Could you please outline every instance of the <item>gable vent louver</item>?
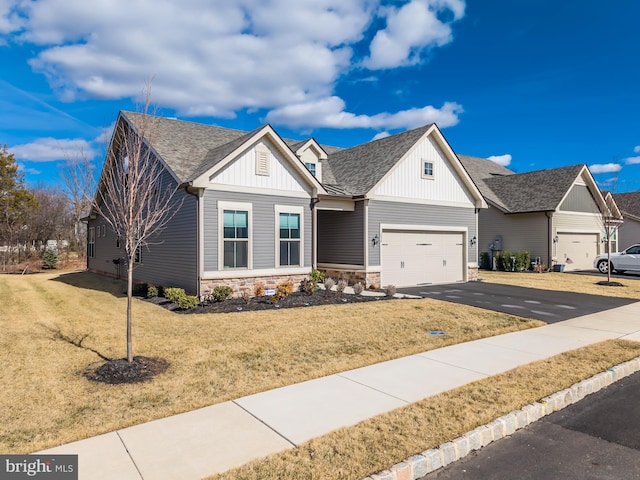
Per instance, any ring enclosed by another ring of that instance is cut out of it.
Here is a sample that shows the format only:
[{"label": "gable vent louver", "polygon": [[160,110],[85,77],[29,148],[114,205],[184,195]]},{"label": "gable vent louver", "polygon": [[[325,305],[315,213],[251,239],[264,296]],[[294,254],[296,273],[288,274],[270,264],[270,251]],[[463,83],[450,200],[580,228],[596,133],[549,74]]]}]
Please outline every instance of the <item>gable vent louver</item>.
[{"label": "gable vent louver", "polygon": [[255,152],[256,156],[255,169],[256,175],[266,176],[270,176],[270,152],[265,146],[261,144],[256,147]]}]

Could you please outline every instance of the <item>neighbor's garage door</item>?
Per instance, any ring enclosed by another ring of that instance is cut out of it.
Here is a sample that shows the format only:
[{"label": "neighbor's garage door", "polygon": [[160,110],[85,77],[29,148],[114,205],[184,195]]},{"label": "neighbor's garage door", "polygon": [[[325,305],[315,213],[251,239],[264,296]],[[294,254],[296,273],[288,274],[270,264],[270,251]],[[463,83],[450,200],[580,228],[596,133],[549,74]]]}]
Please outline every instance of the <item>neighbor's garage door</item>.
[{"label": "neighbor's garage door", "polygon": [[464,280],[464,259],[463,234],[456,232],[400,231],[394,230],[386,230],[382,231],[381,260],[382,268],[381,279],[383,285],[407,286],[436,283],[450,283]]},{"label": "neighbor's garage door", "polygon": [[574,270],[592,269],[594,260],[598,253],[598,234],[592,233],[558,233],[558,241],[556,245],[556,258],[558,263],[565,264],[565,271]]}]

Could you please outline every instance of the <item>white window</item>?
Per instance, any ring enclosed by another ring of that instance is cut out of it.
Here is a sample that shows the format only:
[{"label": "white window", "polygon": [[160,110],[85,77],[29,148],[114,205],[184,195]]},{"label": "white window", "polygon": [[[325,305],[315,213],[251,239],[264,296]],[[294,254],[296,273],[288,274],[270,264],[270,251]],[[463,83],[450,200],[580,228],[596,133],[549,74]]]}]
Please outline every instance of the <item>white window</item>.
[{"label": "white window", "polygon": [[95,228],[90,226],[88,234],[89,235],[88,239],[87,248],[87,255],[90,259],[95,257]]},{"label": "white window", "polygon": [[141,254],[142,250],[141,246],[138,246],[135,252],[134,259],[134,263],[141,263]]},{"label": "white window", "polygon": [[276,267],[303,266],[304,252],[304,219],[302,207],[286,206],[280,206],[276,205],[275,209],[276,217]]},{"label": "white window", "polygon": [[270,152],[268,148],[262,144],[258,144],[255,149],[255,171],[256,175],[265,176],[270,176]]},{"label": "white window", "polygon": [[248,269],[252,268],[252,205],[247,203],[225,202],[218,202],[219,230],[219,269]]},{"label": "white window", "polygon": [[106,225],[102,225],[101,230],[102,230],[101,235],[102,237],[106,237]]},{"label": "white window", "polygon": [[433,162],[424,160],[422,163],[422,178],[433,178],[433,172],[434,166]]},{"label": "white window", "polygon": [[316,176],[316,163],[312,162],[305,162],[305,165],[310,172],[315,178]]}]

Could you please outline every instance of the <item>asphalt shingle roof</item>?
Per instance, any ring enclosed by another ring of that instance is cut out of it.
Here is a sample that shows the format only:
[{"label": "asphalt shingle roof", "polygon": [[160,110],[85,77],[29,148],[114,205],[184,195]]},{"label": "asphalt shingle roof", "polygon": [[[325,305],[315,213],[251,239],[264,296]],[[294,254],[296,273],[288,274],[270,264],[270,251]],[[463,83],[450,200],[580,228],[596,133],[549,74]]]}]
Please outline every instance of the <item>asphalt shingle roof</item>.
[{"label": "asphalt shingle roof", "polygon": [[353,195],[363,195],[369,192],[379,181],[426,132],[433,125],[430,124],[422,127],[376,140],[350,148],[328,153],[328,159],[323,165],[323,177],[325,173],[324,164],[328,164],[335,183]]},{"label": "asphalt shingle roof", "polygon": [[616,194],[612,194],[613,198],[617,205],[623,216],[631,216],[640,219],[640,190],[635,192],[621,193]]},{"label": "asphalt shingle roof", "polygon": [[582,170],[585,166],[579,165],[534,171],[518,174],[489,160],[462,155],[458,155],[463,165],[485,198],[509,213],[523,213],[528,212],[551,211],[555,210],[571,187]]}]

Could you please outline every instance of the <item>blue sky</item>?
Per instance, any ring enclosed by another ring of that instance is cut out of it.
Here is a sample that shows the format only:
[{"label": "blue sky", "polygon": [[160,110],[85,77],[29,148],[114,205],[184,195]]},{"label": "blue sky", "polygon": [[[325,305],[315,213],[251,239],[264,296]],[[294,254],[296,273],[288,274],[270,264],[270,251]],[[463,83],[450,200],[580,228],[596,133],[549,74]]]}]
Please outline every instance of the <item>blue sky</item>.
[{"label": "blue sky", "polygon": [[391,0],[116,0],[89,3],[85,0],[0,0],[0,142],[16,155],[29,184],[57,182],[58,164],[81,150],[101,166],[106,136],[120,109],[134,110],[146,80],[152,76],[152,100],[161,115],[250,131],[268,121],[284,137],[301,139],[312,135],[321,143],[346,147],[436,121],[456,153],[492,158],[518,172],[586,163],[601,186],[619,192],[640,190],[640,27],[640,3],[636,0],[595,1],[587,0]]}]

